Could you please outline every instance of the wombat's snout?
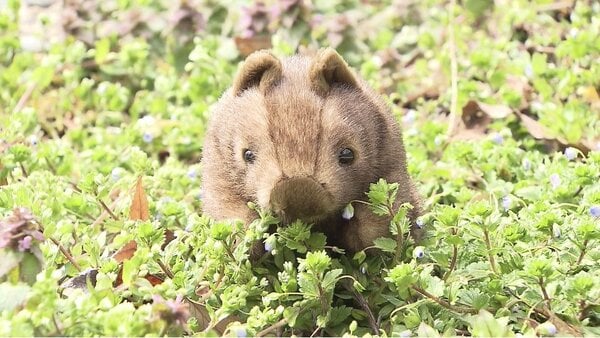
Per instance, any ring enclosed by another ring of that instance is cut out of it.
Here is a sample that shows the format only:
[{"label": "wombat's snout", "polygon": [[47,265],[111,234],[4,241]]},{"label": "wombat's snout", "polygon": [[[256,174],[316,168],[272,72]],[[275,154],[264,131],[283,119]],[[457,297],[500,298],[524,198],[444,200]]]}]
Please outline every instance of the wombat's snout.
[{"label": "wombat's snout", "polygon": [[331,195],[320,183],[309,177],[295,177],[284,179],[276,184],[271,193],[270,198],[270,204],[272,209],[287,222],[299,219],[308,222],[315,221],[324,218],[332,211],[333,199]]}]

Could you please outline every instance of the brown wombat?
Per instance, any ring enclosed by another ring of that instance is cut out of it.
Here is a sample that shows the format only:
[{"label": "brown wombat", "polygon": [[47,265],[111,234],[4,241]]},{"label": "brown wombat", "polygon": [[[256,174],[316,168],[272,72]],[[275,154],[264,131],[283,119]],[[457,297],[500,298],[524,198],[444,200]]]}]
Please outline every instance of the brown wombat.
[{"label": "brown wombat", "polygon": [[[278,214],[284,223],[299,219],[316,225],[312,228],[327,234],[329,245],[336,245],[354,252],[371,245],[376,238],[389,235],[389,217],[376,216],[364,203],[354,203],[354,216],[348,220],[342,217],[343,210],[351,201],[365,200],[370,184],[383,177],[388,182],[399,182],[396,207],[409,201],[413,206],[410,217],[412,221],[419,215],[419,198],[407,171],[406,156],[399,127],[386,104],[367,84],[356,76],[341,57],[333,49],[325,49],[312,56],[297,55],[280,60],[267,51],[255,52],[242,64],[231,89],[226,91],[214,108],[206,133],[203,151],[203,209],[206,214],[217,219],[240,219],[249,222],[258,216],[246,205],[251,201]],[[413,237],[416,229],[413,221]]]}]

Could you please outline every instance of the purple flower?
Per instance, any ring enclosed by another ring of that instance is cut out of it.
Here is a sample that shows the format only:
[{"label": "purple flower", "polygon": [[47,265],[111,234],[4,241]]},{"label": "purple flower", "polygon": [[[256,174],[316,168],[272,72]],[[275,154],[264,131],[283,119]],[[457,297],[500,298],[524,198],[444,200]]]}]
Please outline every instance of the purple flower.
[{"label": "purple flower", "polygon": [[555,173],[551,175],[549,179],[553,189],[557,189],[561,184],[561,179],[559,175]]},{"label": "purple flower", "polygon": [[145,132],[142,137],[144,142],[146,143],[150,143],[152,142],[154,137],[153,136],[151,133]]},{"label": "purple flower", "polygon": [[22,252],[30,249],[32,242],[33,239],[32,236],[27,235],[20,240],[18,242],[18,250]]},{"label": "purple flower", "polygon": [[564,150],[564,154],[567,159],[570,160],[570,161],[576,159],[578,155],[577,149],[576,149],[572,147],[568,147]]},{"label": "purple flower", "polygon": [[526,171],[530,170],[531,166],[531,163],[529,159],[525,158],[524,160],[523,158],[522,165],[524,170]]},{"label": "purple flower", "polygon": [[157,311],[160,317],[165,320],[169,322],[174,322],[180,325],[185,325],[190,316],[189,308],[189,304],[183,301],[183,295],[177,295],[175,300],[165,300],[162,296],[158,295],[152,295],[153,303],[157,305]]},{"label": "purple flower", "polygon": [[504,141],[504,139],[502,135],[498,133],[493,133],[491,137],[491,140],[495,143],[499,145],[503,143]]},{"label": "purple flower", "polygon": [[505,211],[511,208],[512,201],[510,197],[511,196],[504,196],[502,199],[502,205]]},{"label": "purple flower", "polygon": [[24,251],[31,248],[33,240],[40,241],[44,241],[44,236],[37,228],[37,224],[33,216],[29,210],[25,208],[15,208],[12,215],[0,220],[0,248],[12,247],[20,251]]},{"label": "purple flower", "polygon": [[600,205],[593,205],[592,207],[591,205],[589,212],[593,217],[600,218]]}]

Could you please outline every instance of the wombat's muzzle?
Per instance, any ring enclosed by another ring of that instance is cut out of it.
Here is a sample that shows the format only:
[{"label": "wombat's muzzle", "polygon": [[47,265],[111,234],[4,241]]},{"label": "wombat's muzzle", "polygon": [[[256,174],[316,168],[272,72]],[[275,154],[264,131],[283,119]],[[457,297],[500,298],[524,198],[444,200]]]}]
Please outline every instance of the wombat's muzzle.
[{"label": "wombat's muzzle", "polygon": [[316,221],[325,217],[332,211],[333,203],[333,199],[331,195],[323,186],[313,179],[309,177],[295,177],[284,179],[276,184],[271,193],[270,198],[270,202],[272,210],[283,218],[284,222],[289,222],[300,219],[306,222]]}]

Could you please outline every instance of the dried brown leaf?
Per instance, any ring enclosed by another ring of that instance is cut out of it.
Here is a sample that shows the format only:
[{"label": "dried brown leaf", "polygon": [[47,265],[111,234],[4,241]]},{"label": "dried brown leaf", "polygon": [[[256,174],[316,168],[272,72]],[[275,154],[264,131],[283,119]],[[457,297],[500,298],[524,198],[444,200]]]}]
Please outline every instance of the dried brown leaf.
[{"label": "dried brown leaf", "polygon": [[255,51],[263,49],[268,49],[272,47],[271,42],[271,36],[267,34],[268,35],[258,35],[247,38],[237,37],[236,36],[234,40],[238,50],[244,57],[250,54]]},{"label": "dried brown leaf", "polygon": [[456,121],[457,125],[453,128],[454,132],[451,140],[479,140],[485,138],[487,134],[487,130],[489,125],[493,119],[498,119],[505,118],[511,115],[512,111],[510,107],[503,105],[492,105],[472,100],[471,99],[462,109],[461,119]]},{"label": "dried brown leaf", "polygon": [[145,221],[149,219],[149,209],[147,199],[142,183],[142,179],[140,176],[137,181],[133,198],[130,210],[130,214],[129,216],[130,220],[140,220]]},{"label": "dried brown leaf", "polygon": [[117,252],[113,255],[113,257],[118,263],[122,263],[122,262],[131,258],[134,254],[137,249],[137,243],[133,240],[132,240],[126,244]]},{"label": "dried brown leaf", "polygon": [[548,132],[547,129],[536,120],[526,115],[521,113],[517,113],[517,115],[521,121],[523,125],[532,136],[537,139],[554,139],[554,137],[551,137]]}]

